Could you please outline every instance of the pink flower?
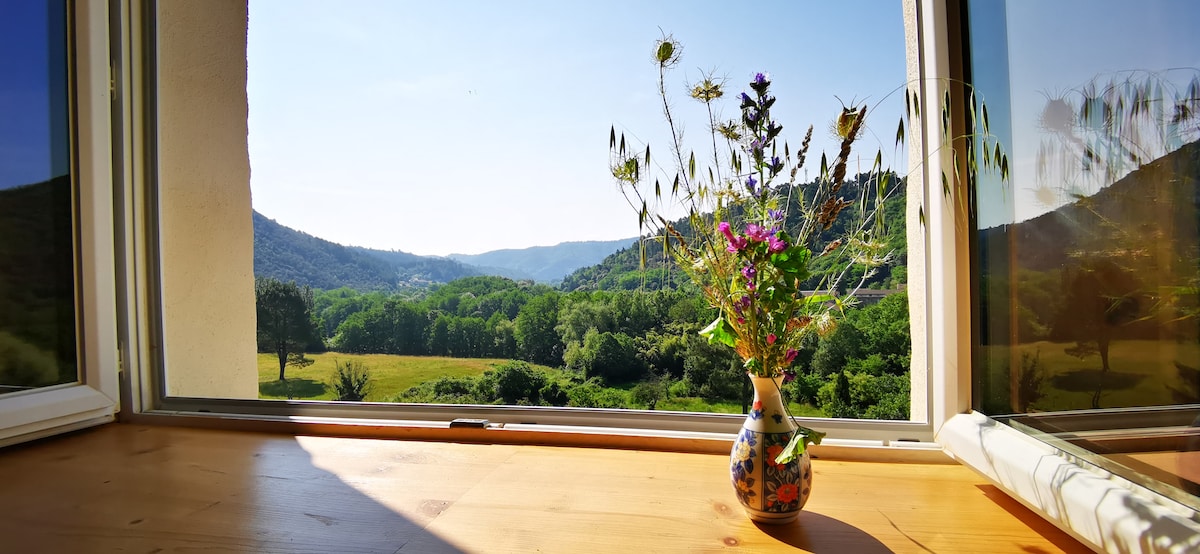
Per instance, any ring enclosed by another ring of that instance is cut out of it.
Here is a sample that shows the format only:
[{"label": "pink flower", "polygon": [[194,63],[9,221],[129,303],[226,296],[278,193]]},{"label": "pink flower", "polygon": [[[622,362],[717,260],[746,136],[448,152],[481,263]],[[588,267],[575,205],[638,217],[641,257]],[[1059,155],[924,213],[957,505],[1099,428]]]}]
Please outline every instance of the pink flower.
[{"label": "pink flower", "polygon": [[771,238],[769,230],[756,224],[748,224],[746,227],[746,235],[749,240],[753,242],[763,242]]},{"label": "pink flower", "polygon": [[727,239],[729,243],[726,250],[735,254],[747,246],[747,242],[746,238],[740,236],[736,236],[732,233],[730,224],[723,221],[718,224],[718,229]]},{"label": "pink flower", "polygon": [[788,247],[787,243],[776,236],[772,235],[773,236],[768,237],[768,252],[773,253],[778,253],[783,251]]},{"label": "pink flower", "polygon": [[768,345],[772,345],[776,342],[777,338],[775,334],[774,333],[770,333],[769,335],[768,333],[766,340]]},{"label": "pink flower", "polygon": [[791,364],[794,360],[798,354],[798,350],[790,348],[785,352],[784,362],[787,364]]}]

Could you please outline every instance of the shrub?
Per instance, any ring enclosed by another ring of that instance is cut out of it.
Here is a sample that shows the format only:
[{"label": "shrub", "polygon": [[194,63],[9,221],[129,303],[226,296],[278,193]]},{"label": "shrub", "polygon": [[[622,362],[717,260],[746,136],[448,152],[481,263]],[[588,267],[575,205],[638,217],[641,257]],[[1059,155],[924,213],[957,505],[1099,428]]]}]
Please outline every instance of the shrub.
[{"label": "shrub", "polygon": [[363,401],[370,391],[371,387],[370,371],[362,362],[356,361],[339,362],[335,360],[336,369],[333,376],[332,385],[339,401]]}]

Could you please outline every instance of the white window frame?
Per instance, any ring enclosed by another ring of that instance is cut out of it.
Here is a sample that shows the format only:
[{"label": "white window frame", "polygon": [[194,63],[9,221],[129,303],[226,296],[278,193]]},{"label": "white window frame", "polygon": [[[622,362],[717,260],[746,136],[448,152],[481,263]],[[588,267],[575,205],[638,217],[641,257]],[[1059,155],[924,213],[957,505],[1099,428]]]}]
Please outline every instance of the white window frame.
[{"label": "white window frame", "polygon": [[[313,421],[362,421],[399,420],[407,424],[445,427],[455,418],[483,418],[510,428],[561,428],[590,429],[600,433],[649,433],[726,436],[737,431],[745,417],[733,414],[706,414],[572,408],[421,405],[378,405],[325,402],[300,402],[215,399],[172,396],[165,392],[164,375],[154,367],[163,365],[163,353],[179,347],[165,338],[161,349],[139,348],[127,363],[136,368],[140,378],[131,383],[134,413],[145,416],[189,416],[193,418],[259,418]],[[938,368],[947,367],[957,371],[959,364],[942,365],[944,356],[919,356],[915,351],[953,352],[955,345],[926,335],[926,341],[914,344],[914,359],[925,360],[925,379],[914,379],[913,396],[920,404],[912,410],[917,421],[893,421],[802,418],[803,424],[828,432],[827,447],[867,447],[926,452],[940,449],[933,441],[934,434],[949,411],[961,411],[960,405],[947,406],[941,399],[947,397],[946,386],[957,386],[959,379]],[[131,344],[154,344],[173,321],[155,322],[155,316],[142,310],[134,317]],[[158,256],[160,269],[174,262],[153,244],[171,221],[161,221],[137,230],[135,243],[151,262]],[[926,211],[932,215],[928,243],[935,246],[953,238],[953,215],[930,205]],[[152,161],[135,165],[133,172],[148,168],[143,176],[135,178],[130,196],[155,199],[155,181],[164,177],[154,172]],[[147,56],[131,54],[139,49],[137,37],[132,37],[124,57],[128,60],[122,82],[137,92],[137,80],[148,74],[137,64]],[[940,287],[954,286],[953,276],[939,275],[938,268],[954,262],[952,254],[948,260],[929,259],[928,290],[953,290]],[[158,29],[159,6],[152,2],[140,5],[127,4],[130,29],[139,29],[140,8],[149,7],[148,28]],[[926,307],[927,318],[934,325],[953,326],[949,318],[934,317],[939,313],[952,313],[958,306],[951,301],[943,303],[932,300]],[[914,0],[903,0],[910,35],[930,32],[928,21],[916,27],[921,6]],[[134,136],[125,142],[153,144],[153,115],[149,115],[139,140],[136,126],[129,129]],[[136,99],[129,107],[136,117],[154,103],[153,94],[147,93],[143,104]],[[910,181],[910,193],[930,198],[928,188],[915,176]],[[129,297],[154,296],[150,286],[129,291]],[[146,266],[151,282],[162,279],[161,271],[156,275],[151,263]],[[939,89],[923,91],[924,98],[939,98]],[[134,226],[154,218],[137,217]],[[229,6],[240,2],[213,4],[205,7]],[[162,64],[162,60],[150,59],[149,64]],[[925,88],[937,81],[925,79]],[[170,202],[165,193],[159,202]]]},{"label": "white window frame", "polygon": [[71,128],[74,162],[73,175],[77,189],[77,293],[76,306],[80,377],[77,382],[9,394],[0,397],[0,446],[112,421],[117,411],[119,397],[115,263],[111,177],[112,161],[110,112],[108,6],[104,1],[68,2],[68,17],[73,18],[73,51],[70,58],[74,75],[72,93],[73,113]]}]

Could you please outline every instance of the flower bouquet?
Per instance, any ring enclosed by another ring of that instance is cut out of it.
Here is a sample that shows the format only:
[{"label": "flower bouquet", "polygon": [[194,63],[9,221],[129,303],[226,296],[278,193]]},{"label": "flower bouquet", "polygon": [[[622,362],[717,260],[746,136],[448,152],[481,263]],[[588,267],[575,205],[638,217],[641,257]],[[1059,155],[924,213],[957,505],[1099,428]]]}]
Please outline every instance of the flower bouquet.
[{"label": "flower bouquet", "polygon": [[[651,176],[651,147],[633,149],[613,128],[610,132],[611,170],[624,195],[638,213],[642,233],[656,241],[720,313],[700,334],[735,349],[755,387],[755,401],[731,456],[734,486],[753,518],[780,506],[780,515],[798,511],[807,495],[806,480],[797,479],[807,466],[806,445],[819,443],[825,434],[794,424],[778,387],[793,374],[792,366],[806,336],[830,332],[859,287],[891,254],[876,232],[883,203],[896,188],[877,154],[870,173],[872,194],[849,199],[840,194],[852,148],[864,128],[867,105],[845,106],[830,127],[840,141],[840,150],[831,162],[822,154],[818,179],[808,186],[796,182],[796,174],[805,164],[813,131],[811,125],[795,152],[782,138],[783,126],[772,117],[771,79],[758,72],[737,99],[740,118],[719,122],[717,104],[725,95],[723,84],[708,76],[689,88],[689,96],[707,105],[712,152],[709,168],[699,170],[695,152],[686,154],[667,98],[665,74],[679,62],[680,45],[667,36],[657,42],[653,53],[659,69],[659,90],[671,136],[671,160],[676,172],[665,191],[662,181]],[[840,236],[827,236],[837,219],[850,214]],[[687,215],[675,221],[668,220],[667,211],[683,208]],[[857,284],[844,283],[855,267],[862,271]],[[780,433],[762,429],[762,423],[773,424]],[[814,279],[811,273],[818,262],[823,271]],[[838,289],[847,289],[851,294],[837,296]]]}]

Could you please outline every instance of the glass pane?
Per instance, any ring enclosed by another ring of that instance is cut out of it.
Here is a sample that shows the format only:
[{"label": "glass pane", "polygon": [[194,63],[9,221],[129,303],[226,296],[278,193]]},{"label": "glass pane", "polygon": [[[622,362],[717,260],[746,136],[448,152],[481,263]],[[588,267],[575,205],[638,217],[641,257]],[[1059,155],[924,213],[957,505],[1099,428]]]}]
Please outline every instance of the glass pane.
[{"label": "glass pane", "polygon": [[[737,98],[758,71],[770,71],[776,116],[794,153],[810,124],[815,126],[807,165],[794,179],[801,186],[817,179],[823,153],[832,161],[838,152],[830,127],[845,102],[869,104],[868,128],[847,171],[850,190],[866,189],[876,151],[882,149],[883,165],[905,175],[904,147],[895,145],[896,126],[903,114],[907,64],[901,2],[848,5],[772,2],[740,10],[724,3],[392,3],[251,1],[248,46],[249,137],[255,217],[255,272],[259,276],[260,390],[262,398],[339,399],[335,362],[372,372],[371,401],[578,406],[743,413],[749,400],[749,382],[731,349],[710,345],[696,333],[715,316],[694,290],[679,286],[679,271],[660,267],[651,246],[648,271],[639,271],[638,216],[615,186],[606,142],[611,128],[655,149],[669,174],[671,149],[651,51],[665,31],[683,43],[683,61],[665,83],[701,173],[712,158],[708,114],[687,93],[708,71],[726,86],[723,118],[739,117]],[[863,284],[861,309],[836,334],[810,344],[798,355],[801,377],[787,387],[796,415],[908,419],[911,344],[906,293],[905,198],[900,181],[886,209],[892,258]],[[730,16],[756,20],[753,35],[730,31]],[[317,328],[286,330],[290,324],[311,319]],[[861,268],[843,281],[843,289],[856,285]]]},{"label": "glass pane", "polygon": [[0,5],[0,125],[0,393],[78,381],[74,295],[73,196],[70,158],[66,2],[57,1],[18,1]]},{"label": "glass pane", "polygon": [[[1112,454],[1100,461],[1174,484],[1195,487],[1195,475],[1177,471],[1183,459],[1178,453],[1196,450],[1193,426],[1200,400],[1200,262],[1198,180],[1200,176],[1200,58],[1200,41],[1190,23],[1200,18],[1200,5],[1186,1],[1117,2],[1011,0],[1005,3],[971,2],[969,14],[971,80],[989,104],[993,130],[1010,154],[1011,180],[1005,184],[985,177],[976,191],[975,275],[977,279],[976,340],[973,388],[975,408],[992,415],[1031,414],[1017,419],[1090,451]],[[1067,416],[1047,412],[1077,411]]]}]

